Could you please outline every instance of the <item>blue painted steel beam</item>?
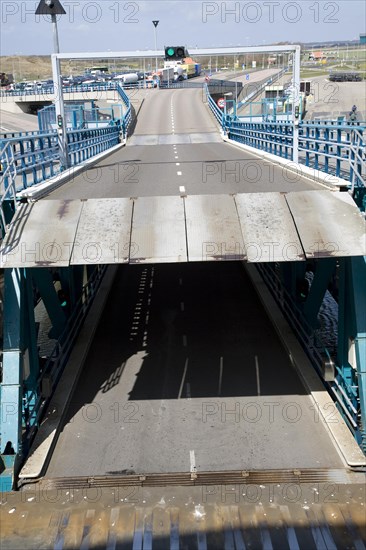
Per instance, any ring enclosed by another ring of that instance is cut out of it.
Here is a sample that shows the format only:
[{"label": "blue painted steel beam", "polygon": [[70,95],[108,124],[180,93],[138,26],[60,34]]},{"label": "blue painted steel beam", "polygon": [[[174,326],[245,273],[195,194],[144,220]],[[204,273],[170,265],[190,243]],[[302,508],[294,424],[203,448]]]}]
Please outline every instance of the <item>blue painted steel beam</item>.
[{"label": "blue painted steel beam", "polygon": [[4,269],[4,314],[3,375],[1,385],[1,410],[0,425],[1,443],[0,450],[1,454],[0,467],[2,471],[0,478],[0,486],[5,487],[12,483],[12,477],[21,461],[23,451],[22,442],[23,430],[27,421],[24,411],[33,399],[36,390],[39,367],[34,317],[33,288],[30,272],[23,269]]},{"label": "blue painted steel beam", "polygon": [[[366,330],[366,259],[362,257],[343,258],[341,262],[339,282],[338,353],[337,359],[338,367],[338,380],[349,400],[349,412],[358,426],[356,430],[356,437],[366,454]],[[349,363],[349,349],[352,344],[354,347],[356,360],[354,366]],[[357,417],[355,410],[359,411],[361,423]]]},{"label": "blue painted steel beam", "polygon": [[320,308],[323,302],[326,291],[336,266],[336,258],[325,258],[327,259],[322,259],[315,262],[314,276],[309,293],[303,307],[303,311],[306,318],[311,327],[317,328],[318,321],[317,321]]},{"label": "blue painted steel beam", "polygon": [[366,453],[366,257],[358,257],[350,259],[351,267],[354,303],[355,339],[354,337],[355,346],[357,369],[357,374],[359,394],[361,414],[362,438],[362,447]]},{"label": "blue painted steel beam", "polygon": [[66,324],[67,318],[61,304],[55,288],[51,272],[46,268],[32,268],[32,275],[35,283],[39,291],[52,324],[52,328],[49,334],[49,338],[58,338],[64,329]]}]

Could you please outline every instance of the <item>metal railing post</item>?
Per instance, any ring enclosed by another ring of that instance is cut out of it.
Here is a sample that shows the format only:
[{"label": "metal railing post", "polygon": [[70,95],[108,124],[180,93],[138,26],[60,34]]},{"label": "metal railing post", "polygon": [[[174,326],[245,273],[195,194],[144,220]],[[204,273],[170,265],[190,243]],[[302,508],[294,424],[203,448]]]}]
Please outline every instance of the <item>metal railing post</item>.
[{"label": "metal railing post", "polygon": [[53,79],[55,87],[55,102],[56,120],[57,122],[60,116],[61,127],[57,126],[58,139],[60,154],[60,162],[64,169],[69,167],[68,145],[67,136],[67,126],[65,118],[65,113],[63,97],[62,81],[60,69],[60,62],[56,54],[51,55],[52,63]]}]

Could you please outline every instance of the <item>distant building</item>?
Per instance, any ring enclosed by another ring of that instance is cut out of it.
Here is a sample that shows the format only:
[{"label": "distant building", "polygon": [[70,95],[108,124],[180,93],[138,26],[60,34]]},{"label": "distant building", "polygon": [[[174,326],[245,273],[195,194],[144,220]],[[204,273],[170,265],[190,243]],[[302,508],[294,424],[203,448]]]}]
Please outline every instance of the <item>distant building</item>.
[{"label": "distant building", "polygon": [[318,51],[314,52],[310,52],[309,55],[309,60],[320,61],[325,59],[328,57],[321,51]]},{"label": "distant building", "polygon": [[366,34],[360,34],[360,44],[366,45]]}]

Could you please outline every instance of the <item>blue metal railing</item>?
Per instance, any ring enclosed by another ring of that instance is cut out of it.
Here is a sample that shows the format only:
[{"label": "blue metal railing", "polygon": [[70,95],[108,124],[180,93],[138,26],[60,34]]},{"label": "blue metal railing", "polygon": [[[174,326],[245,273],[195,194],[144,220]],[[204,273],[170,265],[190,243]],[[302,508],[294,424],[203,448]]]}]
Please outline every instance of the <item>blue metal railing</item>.
[{"label": "blue metal railing", "polygon": [[[65,120],[68,129],[73,130],[96,128],[104,127],[118,123],[122,123],[124,117],[123,106],[120,104],[115,104],[111,107],[100,108],[96,107],[86,108],[82,105],[69,103],[65,105]],[[38,112],[39,127],[41,132],[48,132],[57,129],[57,123],[56,110],[54,105],[50,105],[45,107]]]},{"label": "blue metal railing", "polygon": [[299,149],[304,155],[305,165],[346,179],[350,181],[352,186],[366,185],[365,155],[366,153],[366,127],[365,123],[357,122],[353,124],[346,123],[340,124],[334,121],[304,122],[300,125]]},{"label": "blue metal railing", "polygon": [[[12,163],[16,170],[12,174],[17,176],[15,186],[16,192],[33,186],[59,174],[62,170],[59,151],[58,136],[56,130],[48,133],[11,139],[4,144],[12,150]],[[120,140],[120,127],[116,125],[97,129],[86,129],[67,132],[70,165],[74,166],[118,144]],[[11,173],[7,173],[8,161],[3,153],[1,160],[4,171],[4,185],[5,189],[9,188]]]},{"label": "blue metal railing", "polygon": [[292,159],[293,143],[293,126],[291,122],[275,123],[268,123],[264,122],[258,123],[253,122],[245,123],[238,121],[227,120],[225,127],[229,138],[239,142],[265,151],[287,159]]},{"label": "blue metal railing", "polygon": [[5,150],[12,150],[11,161],[14,169],[12,173],[12,177],[17,176],[15,187],[17,191],[38,183],[56,175],[60,170],[57,132],[53,131],[48,133],[23,136],[0,141],[1,153],[0,161],[4,171],[4,185],[5,189],[9,188],[11,175],[8,169],[9,168],[10,158],[5,156]]},{"label": "blue metal railing", "polygon": [[210,94],[208,88],[207,84],[206,87],[206,92],[207,102],[216,119],[223,128],[224,126],[224,116],[223,111],[219,108],[214,100]]},{"label": "blue metal railing", "polygon": [[116,84],[116,91],[118,92],[123,103],[127,109],[125,114],[124,115],[122,123],[122,124],[123,135],[125,139],[127,137],[128,129],[131,123],[132,119],[132,110],[131,103],[128,97],[123,88],[120,84]]},{"label": "blue metal railing", "polygon": [[[350,182],[351,189],[366,187],[366,125],[363,121],[353,123],[333,121],[308,122],[299,121],[299,162],[307,166],[344,179]],[[239,120],[237,116],[222,113],[211,96],[206,85],[207,102],[214,115],[229,138],[233,140],[276,155],[286,159],[293,159],[293,136],[294,126],[291,120],[254,122]]]},{"label": "blue metal railing", "polygon": [[120,143],[120,127],[117,125],[98,129],[93,129],[79,130],[68,132],[68,147],[71,166],[75,166],[94,156],[103,152]]},{"label": "blue metal railing", "polygon": [[[67,94],[100,91],[114,91],[119,86],[128,89],[137,89],[144,88],[146,83],[150,81],[142,81],[142,80],[135,83],[128,83],[124,84],[120,81],[96,82],[97,83],[75,85],[71,86],[63,86],[62,90],[63,94]],[[57,92],[57,87],[51,86],[36,88],[32,90],[0,90],[0,97],[11,97],[34,96],[45,96],[39,98],[41,99],[51,101],[49,96],[53,96]]]},{"label": "blue metal railing", "polygon": [[[15,200],[16,193],[31,186],[35,185],[57,175],[63,168],[60,161],[59,138],[56,130],[44,132],[15,133],[14,137],[0,139],[0,161],[1,165],[0,184],[0,202],[1,222],[4,229],[3,201],[8,200]],[[117,83],[113,87],[119,94],[126,110],[121,120],[114,121],[110,126],[94,129],[77,129],[67,133],[70,166],[74,166],[118,144],[122,138],[126,138],[132,115],[130,101],[122,86]]]}]

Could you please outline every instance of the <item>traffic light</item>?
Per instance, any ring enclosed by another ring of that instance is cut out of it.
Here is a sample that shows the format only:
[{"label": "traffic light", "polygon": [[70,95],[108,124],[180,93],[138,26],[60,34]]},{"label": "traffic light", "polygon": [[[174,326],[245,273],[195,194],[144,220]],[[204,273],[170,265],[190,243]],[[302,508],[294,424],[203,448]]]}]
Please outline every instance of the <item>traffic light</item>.
[{"label": "traffic light", "polygon": [[186,56],[186,52],[185,47],[181,46],[171,46],[165,48],[165,60],[181,60],[185,58]]}]

